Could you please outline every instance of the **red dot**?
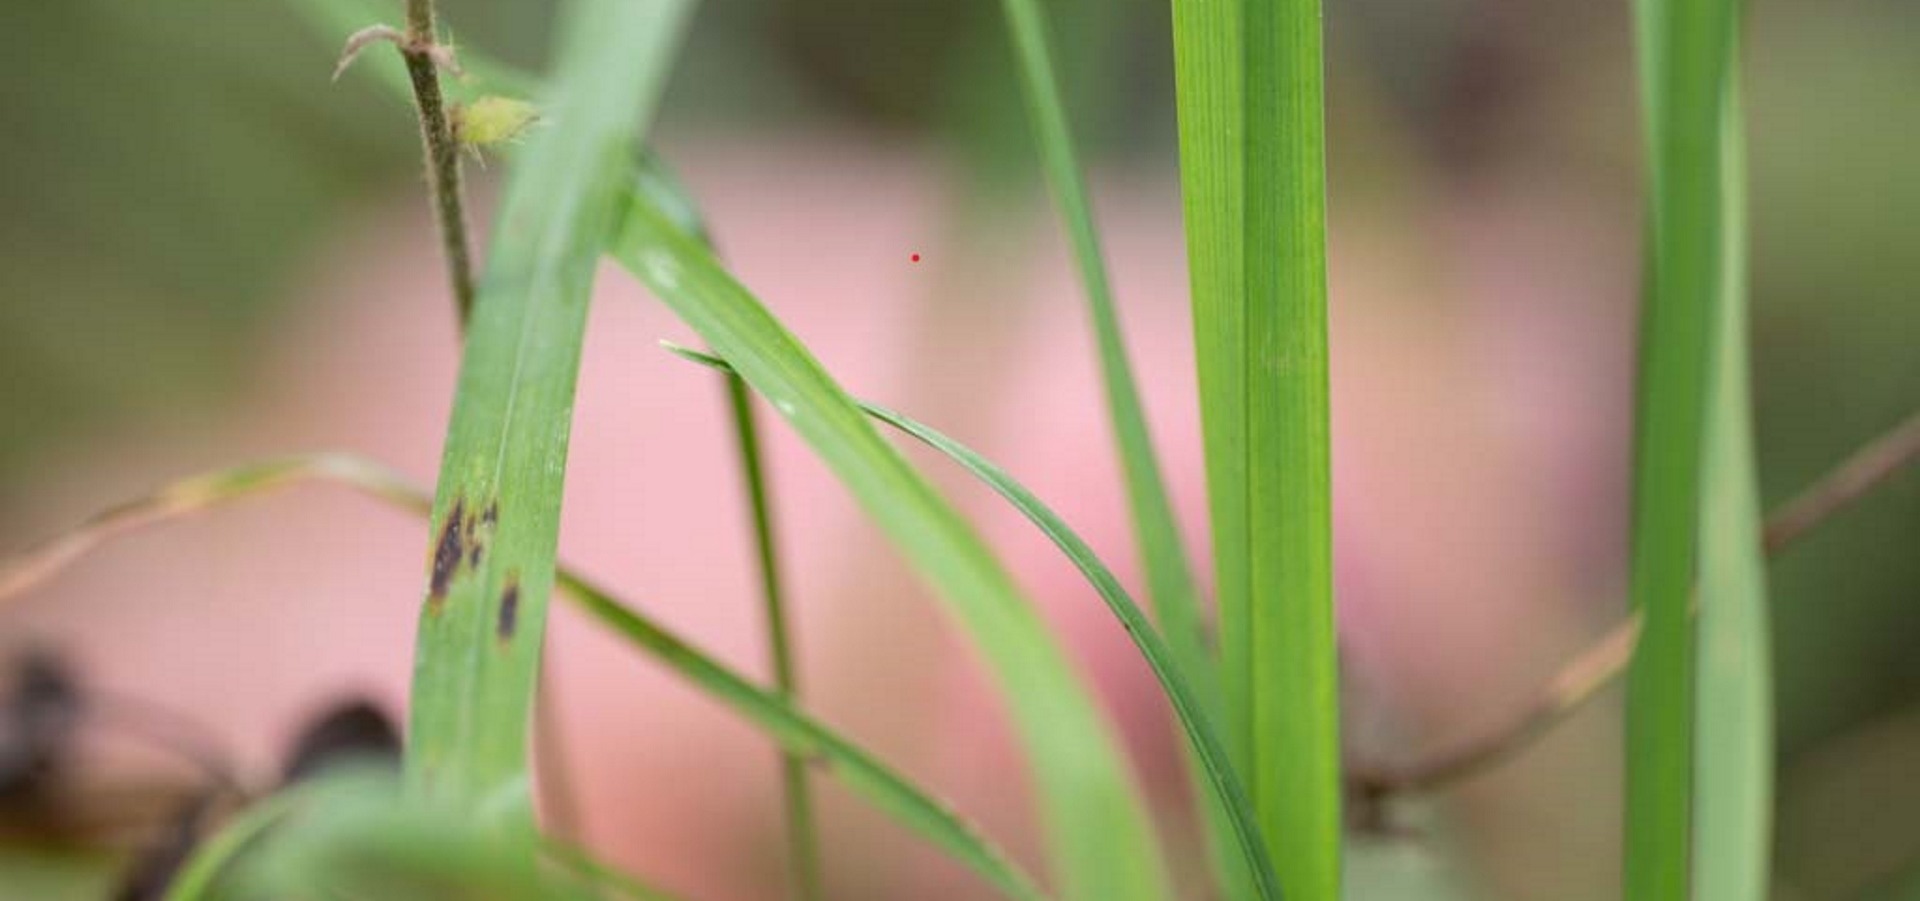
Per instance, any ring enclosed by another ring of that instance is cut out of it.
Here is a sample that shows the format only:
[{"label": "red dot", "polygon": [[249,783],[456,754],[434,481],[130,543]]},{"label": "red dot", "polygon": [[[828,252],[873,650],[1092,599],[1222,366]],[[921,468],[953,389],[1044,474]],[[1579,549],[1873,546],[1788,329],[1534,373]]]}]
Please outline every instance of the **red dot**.
[{"label": "red dot", "polygon": [[921,260],[921,255],[918,253],[913,253],[910,257],[910,261],[916,263]]}]

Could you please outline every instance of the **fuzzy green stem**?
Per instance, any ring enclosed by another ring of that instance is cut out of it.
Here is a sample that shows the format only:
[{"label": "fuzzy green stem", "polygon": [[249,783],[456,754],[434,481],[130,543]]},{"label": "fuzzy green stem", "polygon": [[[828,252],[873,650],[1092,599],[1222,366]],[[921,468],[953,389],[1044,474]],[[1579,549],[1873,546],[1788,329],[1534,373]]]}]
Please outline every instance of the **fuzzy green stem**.
[{"label": "fuzzy green stem", "polygon": [[437,43],[433,0],[408,0],[406,39],[400,48],[413,89],[420,120],[427,175],[433,196],[435,214],[459,320],[463,326],[470,319],[476,288],[462,196],[459,143],[453,129],[450,111],[439,81],[440,54],[436,53]]}]

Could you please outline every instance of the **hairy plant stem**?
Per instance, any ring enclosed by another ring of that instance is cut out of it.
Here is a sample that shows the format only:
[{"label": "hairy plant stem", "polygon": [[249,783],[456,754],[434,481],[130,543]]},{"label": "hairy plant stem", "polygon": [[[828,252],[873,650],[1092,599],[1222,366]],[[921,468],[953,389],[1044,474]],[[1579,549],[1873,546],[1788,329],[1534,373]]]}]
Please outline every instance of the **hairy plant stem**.
[{"label": "hairy plant stem", "polygon": [[459,319],[463,327],[471,315],[476,288],[463,204],[459,143],[453,129],[450,111],[440,85],[438,68],[447,57],[438,51],[433,0],[408,0],[406,37],[399,47],[409,74],[419,114],[428,180],[432,191],[435,215]]},{"label": "hairy plant stem", "polygon": [[[1637,614],[1621,622],[1562,667],[1520,711],[1494,728],[1447,745],[1437,751],[1403,764],[1353,767],[1349,783],[1363,800],[1377,801],[1392,794],[1435,790],[1483,772],[1511,756],[1579,710],[1621,675],[1632,658],[1639,634],[1640,619]],[[1775,556],[1920,458],[1920,413],[1915,413],[1886,433],[1863,446],[1766,518],[1763,545],[1766,555]]]}]

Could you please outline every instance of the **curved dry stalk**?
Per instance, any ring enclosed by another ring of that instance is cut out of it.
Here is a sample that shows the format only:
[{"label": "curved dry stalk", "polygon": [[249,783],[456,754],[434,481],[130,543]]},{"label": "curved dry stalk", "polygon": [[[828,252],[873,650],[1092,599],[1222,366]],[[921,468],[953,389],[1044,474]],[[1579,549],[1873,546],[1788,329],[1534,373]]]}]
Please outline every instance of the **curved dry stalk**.
[{"label": "curved dry stalk", "polygon": [[[1639,631],[1639,618],[1635,614],[1614,627],[1561,668],[1526,705],[1495,728],[1443,747],[1438,751],[1400,765],[1350,765],[1350,785],[1361,798],[1376,800],[1390,794],[1432,790],[1485,771],[1506,759],[1573,714],[1622,674],[1632,657]],[[1920,413],[1915,413],[1885,434],[1863,446],[1767,518],[1763,538],[1766,554],[1775,556],[1920,458]]]},{"label": "curved dry stalk", "polygon": [[[790,705],[783,696],[767,693],[563,567],[556,567],[556,588],[603,626],[624,637],[719,702],[758,725],[782,749],[799,753],[911,830],[937,845],[1015,901],[1046,901],[1050,897],[1023,870],[970,823],[860,747]],[[293,455],[179,480],[148,495],[99,512],[67,532],[0,563],[0,604],[29,592],[110,539],[136,529],[201,512],[305,481],[329,482],[347,487],[422,518],[431,514],[431,497],[399,474],[371,460],[343,453],[322,452]]]},{"label": "curved dry stalk", "polygon": [[1837,467],[1780,507],[1768,517],[1764,531],[1764,545],[1769,554],[1778,553],[1835,513],[1858,500],[1887,479],[1920,457],[1920,413],[1914,413],[1893,429],[1857,450]]},{"label": "curved dry stalk", "polygon": [[1639,617],[1631,614],[1558,671],[1524,708],[1498,728],[1468,738],[1415,761],[1396,766],[1349,765],[1350,780],[1362,797],[1376,800],[1390,794],[1431,790],[1484,770],[1507,759],[1590,702],[1623,671],[1630,658],[1639,633]]},{"label": "curved dry stalk", "polygon": [[148,495],[107,508],[70,529],[0,564],[0,602],[31,590],[107,540],[124,533],[196,512],[223,502],[300,481],[320,479],[351,483],[389,502],[411,510],[427,510],[427,502],[414,487],[388,469],[346,454],[321,453],[289,456],[175,481]]}]

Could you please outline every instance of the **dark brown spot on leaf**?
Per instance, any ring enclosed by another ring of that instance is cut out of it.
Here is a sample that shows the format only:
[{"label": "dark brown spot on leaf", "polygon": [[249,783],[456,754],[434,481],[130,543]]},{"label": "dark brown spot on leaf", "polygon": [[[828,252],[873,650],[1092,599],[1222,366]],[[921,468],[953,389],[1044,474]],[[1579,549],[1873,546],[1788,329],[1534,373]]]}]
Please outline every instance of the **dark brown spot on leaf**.
[{"label": "dark brown spot on leaf", "polygon": [[476,569],[481,565],[493,536],[498,519],[498,502],[494,501],[489,503],[484,512],[478,516],[470,518],[466,524],[466,541],[468,545],[467,564]]},{"label": "dark brown spot on leaf", "polygon": [[466,516],[463,501],[456,499],[441,529],[435,548],[431,567],[429,600],[436,604],[444,600],[451,582],[465,553],[464,537]]},{"label": "dark brown spot on leaf", "polygon": [[502,642],[509,642],[514,636],[518,623],[518,610],[520,599],[520,589],[517,575],[510,575],[506,586],[502,594],[497,621],[497,635]]}]

